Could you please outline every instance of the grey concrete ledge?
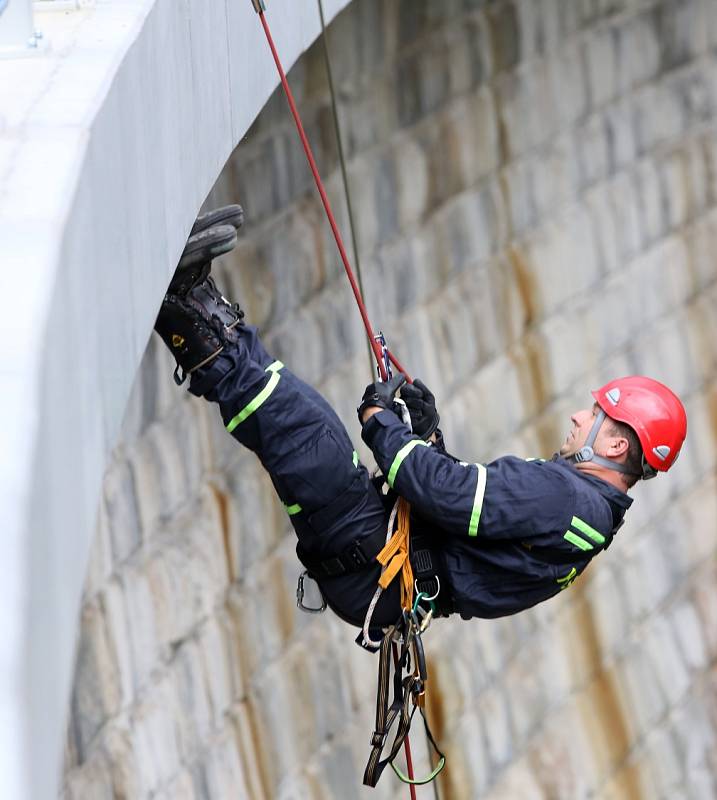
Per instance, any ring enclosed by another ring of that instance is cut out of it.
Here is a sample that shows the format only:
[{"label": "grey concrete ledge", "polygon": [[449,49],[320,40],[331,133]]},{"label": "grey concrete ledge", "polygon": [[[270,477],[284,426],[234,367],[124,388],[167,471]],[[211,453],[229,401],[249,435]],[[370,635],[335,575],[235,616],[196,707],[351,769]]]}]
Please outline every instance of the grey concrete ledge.
[{"label": "grey concrete ledge", "polygon": [[[0,501],[3,511],[3,578],[0,596],[0,796],[19,799],[56,797],[80,598],[106,458],[118,434],[128,395],[165,287],[195,214],[230,154],[279,81],[251,0],[98,0],[93,6],[39,12],[34,23],[44,32],[43,47],[30,57],[0,59],[0,286],[5,308],[0,318],[3,427],[0,433]],[[321,25],[314,0],[273,0],[266,13],[286,70],[317,36]],[[328,20],[347,4],[347,0],[323,0]]]}]

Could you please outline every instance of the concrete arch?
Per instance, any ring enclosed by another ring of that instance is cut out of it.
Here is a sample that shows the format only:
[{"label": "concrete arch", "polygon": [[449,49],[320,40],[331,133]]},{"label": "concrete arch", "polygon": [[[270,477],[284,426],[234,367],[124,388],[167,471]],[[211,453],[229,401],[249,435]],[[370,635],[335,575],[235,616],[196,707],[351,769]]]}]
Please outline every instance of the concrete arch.
[{"label": "concrete arch", "polygon": [[[160,298],[197,210],[231,152],[276,85],[276,72],[250,1],[112,0],[69,10],[67,4],[36,13],[36,26],[43,29],[45,47],[33,57],[0,60],[0,235],[3,265],[0,286],[7,304],[3,319],[3,430],[0,438],[5,576],[0,590],[3,637],[0,643],[0,796],[18,798],[49,798],[56,793],[80,597],[91,537],[95,528],[98,493],[108,453],[115,442],[134,375],[146,345]],[[275,2],[268,13],[287,69],[320,31],[317,7],[309,3]],[[327,17],[332,18],[347,2],[324,0]]]}]

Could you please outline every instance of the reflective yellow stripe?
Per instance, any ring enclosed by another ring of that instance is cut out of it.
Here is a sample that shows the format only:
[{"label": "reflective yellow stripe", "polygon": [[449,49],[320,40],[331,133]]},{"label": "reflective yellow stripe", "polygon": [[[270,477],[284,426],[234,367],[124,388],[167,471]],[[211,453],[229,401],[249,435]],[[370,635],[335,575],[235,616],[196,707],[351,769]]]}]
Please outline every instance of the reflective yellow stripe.
[{"label": "reflective yellow stripe", "polygon": [[556,579],[557,583],[561,585],[561,591],[569,587],[574,581],[576,577],[577,573],[576,569],[577,568],[573,567],[568,574],[562,577]]},{"label": "reflective yellow stripe", "polygon": [[302,507],[297,503],[292,505],[285,505],[285,509],[290,516],[300,513],[302,511]]},{"label": "reflective yellow stripe", "polygon": [[391,466],[387,477],[387,481],[390,487],[393,488],[396,476],[402,463],[412,450],[417,446],[428,446],[428,443],[419,439],[415,439],[410,441],[402,448],[397,453]]},{"label": "reflective yellow stripe", "polygon": [[583,534],[598,544],[603,544],[605,541],[605,537],[596,530],[579,518],[573,515],[571,522],[571,526],[579,532]]},{"label": "reflective yellow stripe", "polygon": [[354,449],[353,454],[353,463],[354,467],[357,467],[359,463],[359,457],[358,453]]},{"label": "reflective yellow stripe", "polygon": [[564,535],[564,539],[571,543],[580,549],[584,551],[590,550],[594,549],[593,545],[583,539],[571,531],[567,531]]},{"label": "reflective yellow stripe", "polygon": [[486,468],[481,464],[475,464],[478,470],[476,491],[469,525],[468,536],[477,536],[477,532],[479,523],[486,486],[487,474]]},{"label": "reflective yellow stripe", "polygon": [[269,397],[273,392],[277,385],[281,377],[278,371],[283,365],[279,362],[275,362],[265,370],[271,373],[269,381],[254,399],[249,403],[230,421],[226,427],[230,433],[240,424],[244,421],[260,407]]}]

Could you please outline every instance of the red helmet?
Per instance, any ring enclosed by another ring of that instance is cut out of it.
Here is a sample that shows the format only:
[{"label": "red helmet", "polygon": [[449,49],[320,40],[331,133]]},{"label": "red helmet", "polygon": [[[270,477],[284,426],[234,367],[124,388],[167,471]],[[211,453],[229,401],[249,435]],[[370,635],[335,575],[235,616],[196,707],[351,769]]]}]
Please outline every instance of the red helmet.
[{"label": "red helmet", "polygon": [[644,459],[655,471],[667,471],[677,458],[686,436],[687,422],[685,409],[678,397],[665,385],[655,380],[640,376],[630,376],[614,380],[592,393],[595,400],[608,417],[626,424],[636,432],[643,450]]}]

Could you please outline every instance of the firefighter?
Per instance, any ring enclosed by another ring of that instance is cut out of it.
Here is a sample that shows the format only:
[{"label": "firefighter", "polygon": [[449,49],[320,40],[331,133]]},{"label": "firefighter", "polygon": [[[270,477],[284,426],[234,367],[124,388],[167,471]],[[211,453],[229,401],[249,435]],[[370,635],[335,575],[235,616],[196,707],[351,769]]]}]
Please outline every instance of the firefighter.
[{"label": "firefighter", "polygon": [[[255,327],[246,324],[240,307],[221,296],[210,274],[211,259],[233,248],[243,216],[239,206],[232,206],[198,217],[154,325],[176,359],[175,381],[182,383],[189,376],[189,392],[218,404],[227,432],[257,455],[272,481],[297,534],[297,553],[334,612],[353,625],[361,626],[382,569],[374,558],[385,544],[387,522],[397,494],[411,506],[411,559],[419,580],[434,581],[438,614],[488,618],[513,614],[549,598],[571,585],[593,558],[611,544],[632,501],[626,492],[638,481],[668,470],[677,459],[686,434],[686,415],[682,403],[669,388],[650,378],[635,376],[616,379],[592,393],[594,404],[571,415],[571,429],[559,451],[549,460],[528,460],[508,455],[484,465],[466,463],[446,453],[434,397],[420,380],[409,386],[401,376],[368,385],[358,409],[363,435],[383,474],[374,480],[360,461],[342,422],[321,395],[266,352]],[[372,617],[375,627],[392,624],[401,611],[396,581],[381,596]],[[411,416],[411,429],[404,423],[395,404],[399,393]]]}]

